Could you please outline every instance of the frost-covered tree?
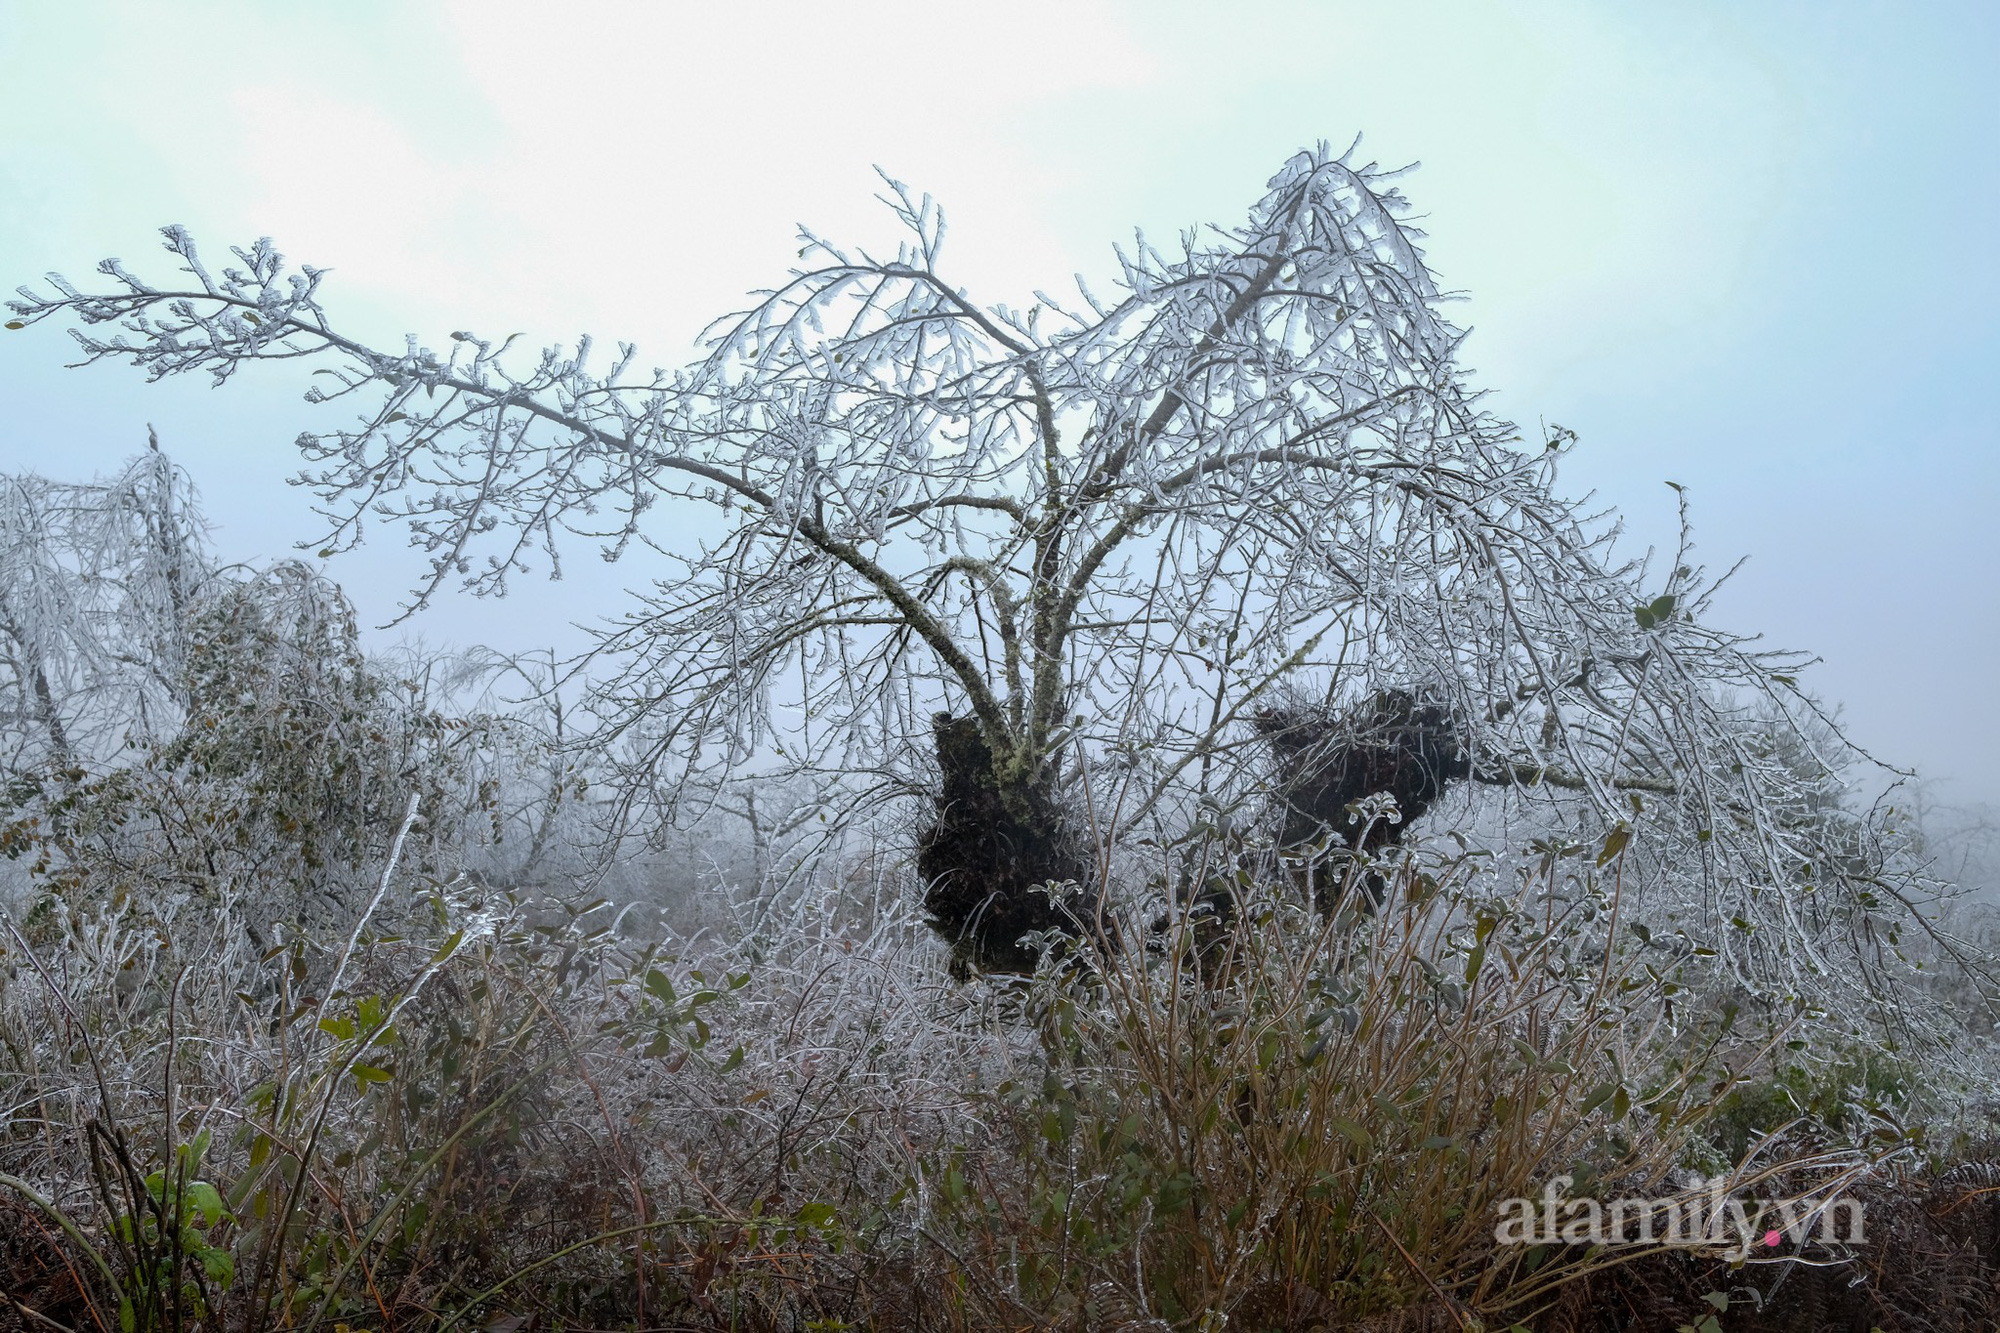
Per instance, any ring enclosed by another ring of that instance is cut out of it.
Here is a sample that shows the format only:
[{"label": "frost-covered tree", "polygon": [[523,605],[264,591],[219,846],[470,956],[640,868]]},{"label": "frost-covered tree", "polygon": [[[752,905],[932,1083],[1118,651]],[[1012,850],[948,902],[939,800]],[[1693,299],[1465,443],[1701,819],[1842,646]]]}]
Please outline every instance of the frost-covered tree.
[{"label": "frost-covered tree", "polygon": [[535,710],[509,709],[485,690],[500,664],[407,651],[388,659],[364,653],[353,610],[336,584],[300,561],[282,561],[261,569],[217,564],[209,550],[195,490],[157,445],[110,476],[76,484],[25,473],[0,478],[0,849],[9,859],[5,899],[109,903],[154,916],[185,897],[237,904],[256,940],[275,922],[318,922],[347,912],[357,891],[370,888],[414,793],[426,814],[404,860],[417,870],[451,874],[462,866],[532,873],[571,794]]},{"label": "frost-covered tree", "polygon": [[[487,831],[481,815],[493,796],[471,772],[505,720],[444,711],[457,700],[432,697],[363,654],[353,613],[335,585],[297,561],[258,571],[220,571],[190,602],[179,628],[186,655],[170,682],[176,710],[161,726],[127,728],[128,743],[90,763],[23,763],[10,767],[0,810],[0,848],[10,857],[14,894],[34,903],[103,904],[151,921],[188,899],[230,906],[261,949],[278,923],[316,925],[347,916],[372,884],[414,794],[428,816],[408,847],[407,865],[420,872],[452,874]],[[108,640],[119,657],[149,668],[157,642]],[[85,716],[100,700],[88,691],[56,698],[61,712]]]},{"label": "frost-covered tree", "polygon": [[213,569],[192,485],[153,441],[153,448],[109,478],[69,484],[30,474],[0,477],[0,769],[46,766],[68,769],[109,759],[135,737],[170,734],[185,704],[185,616]]},{"label": "frost-covered tree", "polygon": [[1570,432],[1528,439],[1483,409],[1392,175],[1322,146],[1288,161],[1241,224],[1192,230],[1165,246],[1137,237],[1103,291],[993,305],[957,286],[941,262],[945,222],[931,201],[891,181],[885,199],[904,235],[894,252],[850,249],[805,231],[800,268],[711,329],[705,356],[679,370],[649,368],[633,345],[556,347],[520,359],[506,342],[458,331],[445,346],[374,347],[342,332],[322,302],[323,272],[287,264],[268,240],[213,268],[180,227],[164,233],[180,273],[164,282],[106,260],[101,283],[22,288],[15,325],[72,319],[87,361],[129,360],[152,378],[199,371],[222,383],[256,360],[312,362],[311,402],[348,415],[298,439],[335,548],[358,542],[369,517],[401,522],[428,559],[413,605],[453,583],[491,594],[574,538],[653,551],[672,567],[602,641],[601,740],[617,745],[632,809],[661,809],[751,764],[818,770],[896,797],[965,785],[1021,829],[1067,817],[1077,857],[1100,866],[1138,839],[1174,834],[1203,810],[1240,806],[1258,771],[1258,712],[1277,703],[1337,715],[1394,686],[1448,715],[1469,778],[1559,811],[1581,835],[1644,811],[1638,844],[1725,970],[1768,993],[1798,994],[1853,975],[1848,929],[1890,906],[1836,866],[1801,888],[1800,764],[1755,739],[1771,715],[1808,747],[1823,744],[1785,660],[1708,623],[1710,583],[1684,550],[1664,565],[1619,563],[1609,528],[1558,496],[1554,476]]}]

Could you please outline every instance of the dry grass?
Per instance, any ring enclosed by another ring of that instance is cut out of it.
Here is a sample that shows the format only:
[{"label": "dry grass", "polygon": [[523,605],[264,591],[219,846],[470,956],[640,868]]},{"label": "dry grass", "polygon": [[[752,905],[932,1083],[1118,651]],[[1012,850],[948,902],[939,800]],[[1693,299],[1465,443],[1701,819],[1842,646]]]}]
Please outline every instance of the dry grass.
[{"label": "dry grass", "polygon": [[[1550,853],[1522,871],[1509,898],[1487,896],[1495,877],[1470,859],[1402,863],[1391,908],[1377,916],[1328,919],[1282,898],[1245,894],[1226,955],[1197,969],[1185,921],[1157,956],[1116,960],[1101,972],[1043,979],[1027,1001],[1042,1033],[1042,1058],[995,1095],[1016,1135],[1004,1154],[945,1182],[974,1296],[1018,1321],[1062,1311],[1070,1327],[1095,1328],[1112,1316],[1189,1328],[1222,1314],[1257,1327],[1264,1311],[1316,1306],[1322,1319],[1356,1318],[1426,1306],[1472,1328],[1528,1316],[1568,1283],[1625,1255],[1507,1249],[1493,1239],[1501,1200],[1537,1196],[1552,1177],[1573,1175],[1577,1195],[1669,1195],[1690,1136],[1726,1094],[1696,1031],[1664,1024],[1662,998],[1672,983],[1617,947],[1615,880],[1588,863]],[[1847,1157],[1815,1154],[1815,1182]],[[1765,1161],[1743,1172],[1744,1185],[1768,1175]]]},{"label": "dry grass", "polygon": [[[1192,918],[1090,969],[1076,961],[996,986],[957,988],[913,913],[858,920],[838,880],[762,931],[756,957],[726,940],[641,948],[610,931],[607,912],[530,907],[459,884],[386,890],[379,920],[401,924],[247,954],[221,906],[198,906],[151,934],[100,909],[8,940],[0,1087],[12,1109],[0,1148],[17,1228],[0,1282],[36,1315],[73,1329],[594,1328],[752,1329],[1489,1328],[1556,1317],[1568,1290],[1607,1291],[1617,1254],[1500,1248],[1492,1236],[1497,1203],[1571,1174],[1578,1194],[1670,1192],[1669,1173],[1729,1087],[1698,1024],[1665,1024],[1662,975],[1619,933],[1616,867],[1553,848],[1502,873],[1478,856],[1402,858],[1387,911],[1328,920],[1299,898],[1240,884],[1233,932],[1201,957]],[[1791,1169],[1804,1189],[1861,1160],[1835,1152],[1785,1159],[1767,1146],[1742,1183]]]}]

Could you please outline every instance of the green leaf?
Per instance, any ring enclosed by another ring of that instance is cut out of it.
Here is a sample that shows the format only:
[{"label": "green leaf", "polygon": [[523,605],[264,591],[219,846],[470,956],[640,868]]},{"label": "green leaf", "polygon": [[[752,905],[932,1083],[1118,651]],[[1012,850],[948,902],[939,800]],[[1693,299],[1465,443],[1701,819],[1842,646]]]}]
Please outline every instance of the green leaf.
[{"label": "green leaf", "polygon": [[227,1211],[219,1193],[213,1185],[206,1181],[196,1181],[189,1185],[187,1192],[187,1202],[201,1218],[203,1227],[212,1227],[220,1221]]},{"label": "green leaf", "polygon": [[233,1283],[235,1269],[232,1255],[226,1250],[214,1247],[204,1246],[199,1249],[199,1258],[209,1279],[220,1287],[227,1288]]},{"label": "green leaf", "polygon": [[1601,850],[1596,859],[1597,866],[1601,868],[1617,857],[1627,846],[1631,837],[1631,828],[1621,820],[1608,834]]},{"label": "green leaf", "polygon": [[1365,1152],[1373,1148],[1373,1136],[1365,1127],[1354,1121],[1336,1117],[1332,1120],[1334,1128],[1355,1146]]},{"label": "green leaf", "polygon": [[1641,631],[1651,631],[1671,618],[1677,607],[1677,598],[1671,594],[1665,594],[1646,604],[1637,605],[1634,609],[1635,619]]},{"label": "green leaf", "polygon": [[726,1073],[730,1072],[742,1064],[745,1058],[745,1048],[738,1044],[719,1068],[718,1073]]},{"label": "green leaf", "polygon": [[26,327],[25,322],[20,320],[11,320],[6,322],[5,328],[9,330],[20,330]]},{"label": "green leaf", "polygon": [[796,1220],[800,1225],[821,1228],[828,1226],[837,1219],[838,1211],[833,1204],[817,1201],[807,1203],[800,1207],[796,1214]]},{"label": "green leaf", "polygon": [[644,988],[663,1003],[673,1006],[677,1001],[676,993],[668,977],[657,968],[648,971],[644,979]]}]

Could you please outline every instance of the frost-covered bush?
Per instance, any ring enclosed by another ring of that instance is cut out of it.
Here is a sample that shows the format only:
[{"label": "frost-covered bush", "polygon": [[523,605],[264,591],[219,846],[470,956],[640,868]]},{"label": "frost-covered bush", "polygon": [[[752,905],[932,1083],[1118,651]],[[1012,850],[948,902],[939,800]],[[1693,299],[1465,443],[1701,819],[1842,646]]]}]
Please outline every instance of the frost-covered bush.
[{"label": "frost-covered bush", "polygon": [[215,572],[192,483],[157,447],[108,478],[73,484],[25,473],[0,478],[0,766],[9,773],[103,764],[123,752],[129,736],[169,735],[178,723],[186,692],[187,615]]},{"label": "frost-covered bush", "polygon": [[0,790],[0,850],[6,851],[6,901],[15,912],[38,920],[62,904],[109,903],[135,920],[167,920],[184,898],[227,900],[256,948],[267,948],[273,926],[349,919],[367,895],[411,797],[424,813],[405,852],[414,867],[442,875],[472,865],[503,878],[533,873],[576,791],[572,761],[554,758],[537,709],[492,699],[493,661],[365,654],[352,608],[331,580],[296,560],[257,569],[218,566],[206,548],[197,500],[186,478],[156,449],[105,481],[69,485],[26,474],[0,481],[0,605],[7,609],[0,681],[10,758]]},{"label": "frost-covered bush", "polygon": [[[1071,962],[984,994],[955,984],[907,899],[857,914],[841,876],[795,886],[788,903],[745,901],[764,929],[644,942],[622,938],[602,904],[555,909],[393,861],[360,917],[338,930],[288,932],[265,954],[246,948],[221,901],[184,899],[162,935],[134,931],[107,904],[75,908],[38,944],[7,928],[0,960],[0,1097],[19,1110],[0,1131],[1,1214],[49,1234],[5,1275],[10,1291],[69,1260],[81,1282],[32,1293],[73,1326],[134,1309],[133,1328],[487,1325],[517,1319],[713,1329],[860,1326],[973,1331],[1033,1318],[1079,1331],[1146,1319],[1329,1320],[1405,1309],[1491,1319],[1529,1310],[1612,1257],[1496,1249],[1493,1205],[1569,1174],[1578,1194],[1675,1193],[1720,1104],[1762,1066],[1715,1042],[1716,1023],[1670,1024],[1642,939],[1618,930],[1617,862],[1546,851],[1504,861],[1415,845],[1383,913],[1362,923],[1321,917],[1304,896],[1244,891],[1239,930],[1204,964],[1186,926],[1102,969]],[[1740,1189],[1822,1196],[1909,1155],[1867,1123],[1868,1150],[1774,1139],[1720,1167]]]}]

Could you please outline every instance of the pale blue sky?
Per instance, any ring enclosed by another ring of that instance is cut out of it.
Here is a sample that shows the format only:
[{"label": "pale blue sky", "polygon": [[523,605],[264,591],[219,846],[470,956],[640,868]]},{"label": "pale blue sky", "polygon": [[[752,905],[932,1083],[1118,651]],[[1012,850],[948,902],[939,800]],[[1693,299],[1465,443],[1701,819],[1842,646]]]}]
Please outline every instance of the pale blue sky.
[{"label": "pale blue sky", "polygon": [[[1238,216],[1282,160],[1305,142],[1362,135],[1370,157],[1424,165],[1405,186],[1427,218],[1430,258],[1474,331],[1467,353],[1503,414],[1570,425],[1584,437],[1565,484],[1626,510],[1638,546],[1672,534],[1672,479],[1690,488],[1703,558],[1713,568],[1750,556],[1720,610],[1727,624],[1825,657],[1807,678],[1883,756],[1924,767],[1955,800],[2000,800],[1991,661],[1996,648],[2000,414],[1988,389],[2000,338],[1995,222],[2000,219],[2000,4],[761,4],[92,3],[59,6],[0,0],[0,275],[9,287],[54,267],[80,276],[105,254],[152,263],[159,224],[185,222],[212,252],[268,234],[290,255],[331,269],[329,305],[368,335],[438,339],[452,329],[634,339],[671,364],[704,320],[783,272],[795,221],[848,239],[884,237],[872,164],[939,196],[953,221],[947,259],[977,295],[1010,302],[1106,268],[1112,240]],[[86,475],[142,447],[147,420],[198,479],[229,557],[269,557],[316,533],[289,440],[316,420],[293,377],[273,373],[218,393],[195,381],[147,387],[129,370],[59,371],[69,346],[47,327],[0,340],[0,466]],[[577,641],[564,622],[615,611],[624,578],[579,550],[566,584],[526,586],[503,603],[451,599],[414,622],[426,638],[514,646]],[[387,620],[417,561],[389,531],[331,565],[370,619]]]}]

